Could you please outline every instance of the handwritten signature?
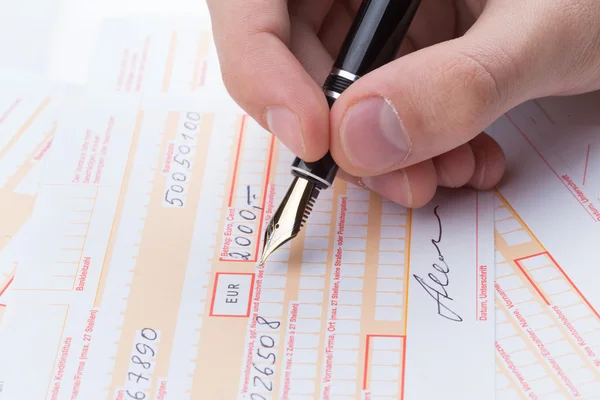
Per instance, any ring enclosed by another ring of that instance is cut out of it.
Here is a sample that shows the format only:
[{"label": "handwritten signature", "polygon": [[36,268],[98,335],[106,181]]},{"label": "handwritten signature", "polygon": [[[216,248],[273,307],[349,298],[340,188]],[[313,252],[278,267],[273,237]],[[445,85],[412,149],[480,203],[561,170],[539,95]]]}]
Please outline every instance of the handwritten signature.
[{"label": "handwritten signature", "polygon": [[437,307],[437,314],[452,321],[461,322],[463,321],[462,317],[452,310],[447,303],[452,302],[453,298],[449,296],[447,288],[450,283],[450,267],[446,262],[439,245],[442,240],[442,234],[443,232],[441,219],[437,211],[439,206],[435,206],[434,213],[438,222],[439,231],[437,239],[430,240],[437,252],[439,263],[433,263],[432,268],[441,274],[436,276],[434,272],[428,273],[429,282],[413,273],[413,276],[430,297],[435,300]]}]

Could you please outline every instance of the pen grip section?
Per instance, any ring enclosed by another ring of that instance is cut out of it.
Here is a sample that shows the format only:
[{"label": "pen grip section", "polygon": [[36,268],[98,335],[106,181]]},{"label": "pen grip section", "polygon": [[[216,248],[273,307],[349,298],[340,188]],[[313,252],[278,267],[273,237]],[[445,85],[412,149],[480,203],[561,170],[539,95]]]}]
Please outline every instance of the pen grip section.
[{"label": "pen grip section", "polygon": [[[329,150],[324,157],[314,162],[306,162],[296,156],[291,168],[293,175],[307,179],[312,182],[320,189],[326,189],[332,185],[339,169]],[[332,92],[339,95],[353,83],[352,81],[332,73],[329,76],[323,86],[323,91],[325,92],[327,101],[330,109],[335,101],[335,97],[328,93]]]},{"label": "pen grip section", "polygon": [[326,155],[319,160],[314,162],[306,162],[297,157],[292,164],[292,175],[307,179],[312,182],[321,189],[326,189],[332,185],[339,168],[331,156],[330,151]]}]

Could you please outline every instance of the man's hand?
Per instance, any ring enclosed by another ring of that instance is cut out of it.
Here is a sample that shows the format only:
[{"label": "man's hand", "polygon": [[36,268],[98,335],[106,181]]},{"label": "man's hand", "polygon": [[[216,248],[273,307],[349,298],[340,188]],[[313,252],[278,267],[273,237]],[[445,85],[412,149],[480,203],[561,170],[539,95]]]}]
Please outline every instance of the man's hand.
[{"label": "man's hand", "polygon": [[600,1],[589,0],[423,0],[403,46],[400,58],[361,78],[342,94],[330,112],[321,88],[359,5],[359,0],[208,0],[224,82],[230,94],[249,115],[274,134],[295,154],[307,161],[316,161],[330,149],[341,169],[340,177],[360,183],[390,199],[408,207],[421,207],[433,197],[437,186],[458,187],[466,185],[479,189],[492,188],[504,173],[504,156],[497,143],[482,131],[501,115],[522,102],[542,96],[575,94],[600,89]]}]

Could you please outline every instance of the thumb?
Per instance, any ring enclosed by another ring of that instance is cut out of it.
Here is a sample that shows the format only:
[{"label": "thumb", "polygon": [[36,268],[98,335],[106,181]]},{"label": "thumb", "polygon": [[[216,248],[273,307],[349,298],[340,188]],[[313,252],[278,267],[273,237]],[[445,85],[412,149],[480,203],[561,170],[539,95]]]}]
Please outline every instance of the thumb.
[{"label": "thumb", "polygon": [[344,92],[336,102],[331,112],[331,153],[342,169],[355,176],[369,176],[382,174],[427,160],[464,144],[479,134],[497,118],[513,107],[537,94],[535,89],[543,86],[544,77],[543,68],[545,46],[529,41],[533,38],[521,30],[511,29],[517,19],[509,13],[486,10],[472,28],[465,36],[429,47],[404,56],[364,76]]}]

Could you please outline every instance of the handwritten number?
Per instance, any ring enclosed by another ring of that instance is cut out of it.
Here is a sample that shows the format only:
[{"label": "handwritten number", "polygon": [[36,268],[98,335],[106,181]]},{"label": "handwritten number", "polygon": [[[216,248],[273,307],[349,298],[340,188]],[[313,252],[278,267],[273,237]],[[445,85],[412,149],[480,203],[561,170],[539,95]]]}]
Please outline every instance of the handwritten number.
[{"label": "handwritten number", "polygon": [[250,399],[253,400],[268,400],[263,395],[255,393],[253,393],[250,395]]},{"label": "handwritten number", "polygon": [[279,321],[272,321],[270,322],[268,321],[264,318],[260,316],[257,316],[256,320],[259,325],[266,325],[275,330],[279,328],[281,324]]},{"label": "handwritten number", "polygon": [[128,389],[126,392],[128,396],[129,396],[133,399],[138,400],[142,400],[146,398],[146,394],[143,392],[139,391],[134,394],[136,395],[132,394]]},{"label": "handwritten number", "polygon": [[[257,351],[257,355],[262,358],[266,360],[267,360],[271,361],[271,365],[272,364],[275,364],[276,360],[276,356],[275,354],[270,352],[267,356],[262,355],[261,353],[261,349],[260,347]],[[272,357],[272,361],[271,360],[271,356]]]},{"label": "handwritten number", "polygon": [[172,174],[172,178],[177,181],[182,182],[186,180],[187,178],[183,173],[177,172]]},{"label": "handwritten number", "polygon": [[185,128],[193,131],[197,129],[197,125],[191,122],[185,122],[184,125]]},{"label": "handwritten number", "polygon": [[239,231],[245,234],[252,234],[253,232],[253,231],[250,227],[243,225],[238,225],[237,228]]},{"label": "handwritten number", "polygon": [[[140,354],[145,355],[150,351],[151,352],[151,356],[149,357],[153,357],[155,356],[155,352],[154,349],[146,344],[141,343],[137,343],[136,345],[136,349]],[[142,346],[143,352],[141,349],[140,351],[140,346]]]},{"label": "handwritten number", "polygon": [[135,364],[140,365],[145,369],[149,369],[151,367],[151,363],[149,362],[145,362],[138,356],[133,356],[132,358],[132,362]]},{"label": "handwritten number", "polygon": [[254,220],[256,219],[256,215],[252,212],[248,210],[241,210],[239,213],[240,216],[246,220]]},{"label": "handwritten number", "polygon": [[152,341],[156,340],[158,336],[157,332],[154,329],[150,328],[143,328],[141,332],[141,336],[145,339]]},{"label": "handwritten number", "polygon": [[148,381],[149,381],[149,378],[145,377],[141,374],[138,374],[131,372],[128,373],[129,380],[131,380],[131,376],[133,376],[137,378],[136,381],[136,383],[139,383],[141,378],[142,379]]},{"label": "handwritten number", "polygon": [[[260,338],[260,342],[263,347],[268,348],[272,348],[275,346],[275,342],[274,339],[269,336],[263,335]],[[263,341],[264,338],[266,338],[270,340],[270,345],[265,344]]]},{"label": "handwritten number", "polygon": [[[253,378],[254,384],[254,386],[258,386],[256,382],[257,382],[257,380],[262,384],[267,391],[272,391],[273,387],[273,383],[269,381],[265,382],[261,377],[256,376]],[[269,384],[269,386],[266,385]]]},{"label": "handwritten number", "polygon": [[184,158],[183,157],[181,161],[177,158],[182,154],[178,153],[173,157],[174,161],[181,165],[186,169],[189,169],[191,166],[191,162]]},{"label": "handwritten number", "polygon": [[253,364],[254,369],[261,373],[262,374],[266,376],[270,376],[274,374],[274,372],[271,368],[267,367],[265,367],[264,371],[262,371],[255,365],[257,364]]},{"label": "handwritten number", "polygon": [[[246,247],[251,245],[251,240],[247,238],[242,236],[239,236],[235,238],[235,243],[239,245],[239,246]],[[240,242],[241,240],[241,244]]]},{"label": "handwritten number", "polygon": [[231,252],[230,251],[229,256],[235,259],[249,260],[251,255],[250,253],[246,252],[242,253],[238,252]]},{"label": "handwritten number", "polygon": [[193,112],[189,112],[186,114],[186,118],[193,121],[199,121],[201,117],[199,113]]},{"label": "handwritten number", "polygon": [[165,201],[169,202],[170,204],[178,206],[178,207],[182,207],[184,203],[183,202],[182,200],[177,198],[169,199],[168,197],[170,190],[167,190],[166,194],[165,195]]},{"label": "handwritten number", "polygon": [[181,154],[186,155],[190,153],[191,149],[189,146],[185,145],[180,145],[178,149]]}]

